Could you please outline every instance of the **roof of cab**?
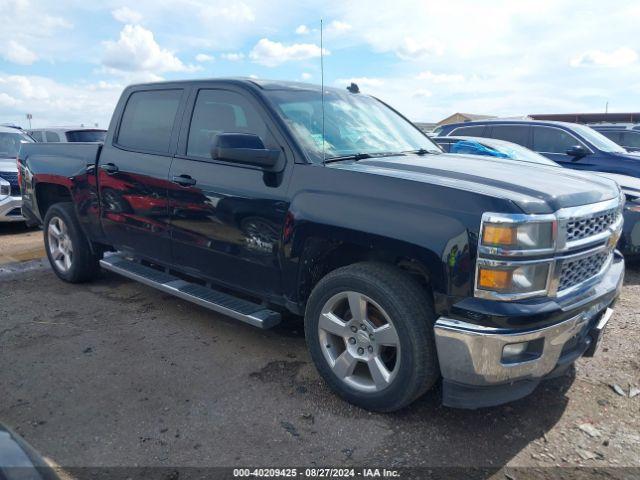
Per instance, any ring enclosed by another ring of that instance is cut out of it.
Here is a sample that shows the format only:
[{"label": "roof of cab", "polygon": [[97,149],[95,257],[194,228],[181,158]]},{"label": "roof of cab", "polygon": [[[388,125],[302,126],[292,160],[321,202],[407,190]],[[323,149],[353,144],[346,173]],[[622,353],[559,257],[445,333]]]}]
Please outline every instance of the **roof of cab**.
[{"label": "roof of cab", "polygon": [[[130,85],[129,88],[136,88],[154,86],[166,84],[166,85],[197,84],[227,83],[243,85],[264,90],[282,90],[315,91],[322,91],[320,85],[301,82],[265,79],[257,79],[246,77],[224,77],[220,78],[210,78],[183,80],[174,80]],[[348,90],[337,88],[324,86],[325,91],[345,92]]]},{"label": "roof of cab", "polygon": [[457,126],[489,125],[487,124],[502,124],[525,125],[550,125],[561,126],[567,128],[572,128],[576,125],[575,123],[549,120],[525,120],[501,119],[491,119],[474,121],[453,123],[444,125],[446,127]]}]

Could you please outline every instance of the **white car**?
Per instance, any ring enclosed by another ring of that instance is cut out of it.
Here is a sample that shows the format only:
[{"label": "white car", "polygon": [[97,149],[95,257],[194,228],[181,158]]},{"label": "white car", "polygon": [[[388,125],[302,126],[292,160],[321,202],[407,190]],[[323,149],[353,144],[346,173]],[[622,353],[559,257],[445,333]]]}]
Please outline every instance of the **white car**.
[{"label": "white car", "polygon": [[24,221],[21,210],[22,204],[22,199],[18,179],[16,160],[21,144],[25,142],[33,143],[33,139],[19,129],[8,127],[0,126],[0,222],[7,222]]},{"label": "white car", "polygon": [[32,136],[35,141],[46,143],[60,143],[77,142],[104,142],[106,134],[106,130],[102,129],[86,127],[50,127],[48,128],[29,129],[27,133]]}]

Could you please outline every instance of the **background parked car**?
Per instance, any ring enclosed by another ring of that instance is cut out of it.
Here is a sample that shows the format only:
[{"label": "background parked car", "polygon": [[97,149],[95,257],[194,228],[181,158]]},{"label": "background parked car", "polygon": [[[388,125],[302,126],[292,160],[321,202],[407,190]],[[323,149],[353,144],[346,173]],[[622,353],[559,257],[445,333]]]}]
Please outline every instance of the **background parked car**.
[{"label": "background parked car", "polygon": [[640,152],[640,127],[633,125],[627,126],[623,125],[619,126],[595,125],[590,127],[592,128],[624,148],[630,152]]},{"label": "background parked car", "polygon": [[541,154],[567,168],[605,172],[640,177],[640,157],[627,151],[622,147],[586,125],[551,121],[513,120],[485,120],[471,122],[445,125],[440,136],[466,136],[492,138],[509,141],[521,145]]},{"label": "background parked car", "polygon": [[27,132],[38,142],[44,142],[48,143],[59,142],[65,143],[70,142],[103,142],[106,135],[106,130],[93,128],[81,127],[52,127],[48,128],[32,129]]},{"label": "background parked car", "polygon": [[11,127],[0,126],[0,222],[24,221],[21,210],[22,203],[21,192],[19,186],[16,160],[20,147],[23,142],[33,143],[33,139],[17,128]]},{"label": "background parked car", "polygon": [[[465,154],[489,156],[502,159],[528,162],[550,167],[563,167],[559,164],[531,150],[516,144],[506,141],[488,138],[456,136],[448,137],[436,137],[432,139],[441,146],[445,152],[455,154]],[[604,172],[593,172],[599,175],[612,179],[620,185],[626,197],[626,203],[624,211],[624,227],[622,236],[619,242],[618,247],[628,259],[635,260],[640,259],[640,180],[634,177]]]}]

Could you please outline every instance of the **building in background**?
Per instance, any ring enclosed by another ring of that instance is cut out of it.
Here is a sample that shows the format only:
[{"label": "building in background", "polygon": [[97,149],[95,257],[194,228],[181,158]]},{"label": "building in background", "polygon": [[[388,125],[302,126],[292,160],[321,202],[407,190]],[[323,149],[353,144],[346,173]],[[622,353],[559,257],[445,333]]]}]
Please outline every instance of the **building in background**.
[{"label": "building in background", "polygon": [[606,123],[629,123],[633,124],[640,123],[640,113],[636,112],[634,113],[583,113],[561,114],[530,114],[529,116],[535,120],[548,120],[587,124]]},{"label": "building in background", "polygon": [[475,114],[457,112],[445,118],[437,123],[437,127],[438,126],[454,123],[467,122],[479,120],[485,120],[495,118],[495,116]]}]

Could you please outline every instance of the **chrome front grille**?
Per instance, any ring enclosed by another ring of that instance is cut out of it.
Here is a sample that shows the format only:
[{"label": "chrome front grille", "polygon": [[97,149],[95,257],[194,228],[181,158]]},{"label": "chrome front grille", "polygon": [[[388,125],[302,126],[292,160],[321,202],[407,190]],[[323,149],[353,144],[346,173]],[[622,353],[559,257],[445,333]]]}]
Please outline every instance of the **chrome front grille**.
[{"label": "chrome front grille", "polygon": [[0,178],[2,178],[10,184],[10,196],[21,196],[20,188],[18,182],[18,176],[17,172],[6,172],[2,171],[0,174]]},{"label": "chrome front grille", "polygon": [[602,233],[616,221],[619,209],[610,209],[610,210],[590,216],[572,220],[568,222],[566,227],[567,241],[569,242],[584,239]]},{"label": "chrome front grille", "polygon": [[611,254],[608,250],[584,257],[573,260],[567,260],[563,261],[561,268],[558,290],[562,291],[577,285],[597,275],[602,269]]}]

